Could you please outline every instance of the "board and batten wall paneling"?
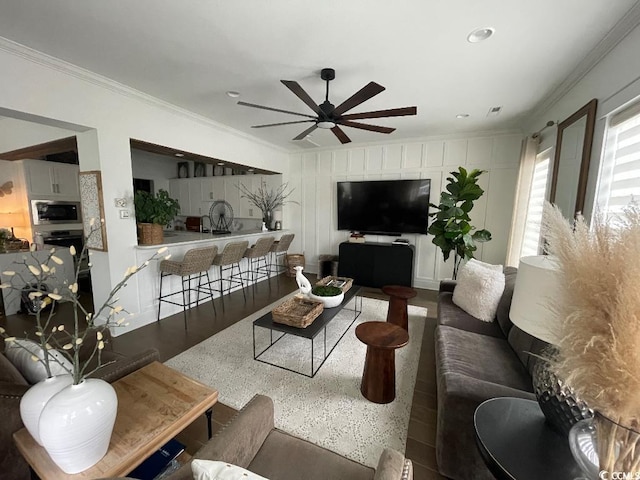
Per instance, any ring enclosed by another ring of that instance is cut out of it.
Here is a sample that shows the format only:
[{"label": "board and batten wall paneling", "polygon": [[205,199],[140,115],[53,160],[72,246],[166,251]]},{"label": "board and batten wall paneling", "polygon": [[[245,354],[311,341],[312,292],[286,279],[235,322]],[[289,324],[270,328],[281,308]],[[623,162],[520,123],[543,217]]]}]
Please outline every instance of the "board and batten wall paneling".
[{"label": "board and batten wall paneling", "polygon": [[[338,254],[338,245],[348,239],[349,232],[337,230],[337,182],[346,181],[431,178],[431,202],[438,203],[441,190],[445,188],[449,174],[460,166],[470,169],[476,168],[486,170],[478,182],[486,192],[475,206],[471,214],[473,224],[479,229],[488,228],[494,237],[492,241],[479,246],[476,257],[489,263],[502,264],[505,260],[519,164],[522,135],[517,133],[498,134],[446,139],[430,138],[403,143],[395,143],[356,147],[337,147],[333,150],[306,151],[290,155],[290,169],[286,179],[295,190],[292,198],[300,202],[300,206],[289,206],[284,213],[286,226],[297,234],[290,253],[305,253],[306,271],[317,274],[319,254]],[[414,287],[437,289],[441,279],[450,278],[453,270],[452,258],[445,263],[440,250],[433,245],[429,235],[405,234],[406,238],[415,246]],[[388,236],[366,235],[367,241],[389,242],[394,239]]]}]

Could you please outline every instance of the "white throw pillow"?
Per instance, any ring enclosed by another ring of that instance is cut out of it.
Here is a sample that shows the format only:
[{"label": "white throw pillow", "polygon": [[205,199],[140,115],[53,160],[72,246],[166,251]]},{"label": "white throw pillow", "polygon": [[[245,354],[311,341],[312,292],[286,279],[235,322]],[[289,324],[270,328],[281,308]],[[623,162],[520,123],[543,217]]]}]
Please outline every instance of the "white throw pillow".
[{"label": "white throw pillow", "polygon": [[500,300],[505,289],[505,279],[502,265],[491,265],[471,258],[458,272],[457,283],[452,296],[453,303],[471,315],[483,321],[490,322],[494,320]]},{"label": "white throw pillow", "polygon": [[[44,358],[42,349],[39,344],[29,340],[23,339],[17,339],[6,346],[5,355],[9,360],[30,384],[35,384],[47,378],[47,373],[44,364],[40,361],[34,361],[32,358],[33,354],[41,360]],[[73,366],[69,360],[62,354],[55,349],[51,349],[48,354],[58,360],[62,365],[52,359],[48,360],[52,376],[68,374],[73,371]]]},{"label": "white throw pillow", "polygon": [[264,477],[258,475],[240,467],[225,462],[194,459],[192,462],[192,471],[194,480],[269,480]]}]

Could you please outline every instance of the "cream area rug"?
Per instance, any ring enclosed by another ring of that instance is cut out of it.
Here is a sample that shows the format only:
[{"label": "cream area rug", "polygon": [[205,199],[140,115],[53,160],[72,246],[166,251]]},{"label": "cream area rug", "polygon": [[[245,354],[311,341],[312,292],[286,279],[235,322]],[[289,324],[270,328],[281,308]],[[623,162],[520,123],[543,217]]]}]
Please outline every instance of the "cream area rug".
[{"label": "cream area rug", "polygon": [[[427,309],[409,306],[409,325],[410,341],[408,345],[396,351],[396,399],[391,403],[383,405],[373,403],[364,398],[359,390],[367,347],[355,337],[355,326],[366,321],[386,321],[387,301],[363,298],[361,315],[345,334],[313,379],[253,359],[253,321],[279,304],[281,300],[246,318],[166,362],[169,366],[218,390],[219,401],[238,410],[256,394],[267,395],[273,399],[275,407],[275,424],[277,428],[371,467],[375,467],[383,448],[390,447],[404,453],[414,388]],[[310,372],[311,341],[288,335],[277,341],[264,357],[273,363]],[[327,328],[327,349],[331,348],[353,319],[354,313],[345,309],[332,320]],[[257,328],[256,343],[259,352],[269,344],[269,330]],[[323,353],[323,334],[319,333],[314,348],[316,355]],[[353,300],[347,308],[354,307]]]}]

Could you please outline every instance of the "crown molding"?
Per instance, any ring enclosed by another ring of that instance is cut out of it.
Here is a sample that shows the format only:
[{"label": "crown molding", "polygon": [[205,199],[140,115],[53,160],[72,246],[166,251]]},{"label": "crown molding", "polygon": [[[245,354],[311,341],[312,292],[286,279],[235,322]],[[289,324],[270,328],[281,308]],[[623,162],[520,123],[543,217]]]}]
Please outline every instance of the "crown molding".
[{"label": "crown molding", "polygon": [[291,152],[284,148],[227,126],[202,115],[195,113],[108,78],[96,73],[36,50],[0,36],[0,49],[31,62],[76,78],[82,81],[93,84],[119,94],[161,109],[207,126],[278,151],[286,154]]},{"label": "crown molding", "polygon": [[543,115],[575,86],[613,49],[632,31],[640,24],[640,2],[636,2],[629,10],[614,26],[600,42],[591,50],[571,73],[551,92],[532,110],[529,118],[536,118]]}]

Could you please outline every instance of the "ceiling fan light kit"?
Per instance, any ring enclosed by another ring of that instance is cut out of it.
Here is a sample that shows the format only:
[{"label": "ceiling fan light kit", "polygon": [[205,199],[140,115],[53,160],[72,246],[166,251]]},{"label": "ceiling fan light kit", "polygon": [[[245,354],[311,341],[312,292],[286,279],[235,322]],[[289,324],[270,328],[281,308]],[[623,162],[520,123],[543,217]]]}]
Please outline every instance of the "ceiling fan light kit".
[{"label": "ceiling fan light kit", "polygon": [[349,114],[345,113],[385,90],[384,87],[374,82],[370,82],[353,95],[336,107],[329,100],[329,82],[335,79],[335,70],[331,68],[323,68],[321,72],[321,79],[326,82],[326,93],[324,102],[320,104],[316,103],[297,82],[290,80],[281,80],[282,84],[288,88],[314,112],[316,116],[239,101],[240,105],[299,116],[308,118],[303,120],[251,126],[254,128],[259,128],[304,123],[312,123],[312,125],[297,136],[292,140],[302,140],[317,128],[330,129],[342,144],[351,143],[350,139],[340,127],[343,126],[380,133],[390,134],[395,128],[386,127],[356,122],[352,120],[417,115],[417,106]]}]

